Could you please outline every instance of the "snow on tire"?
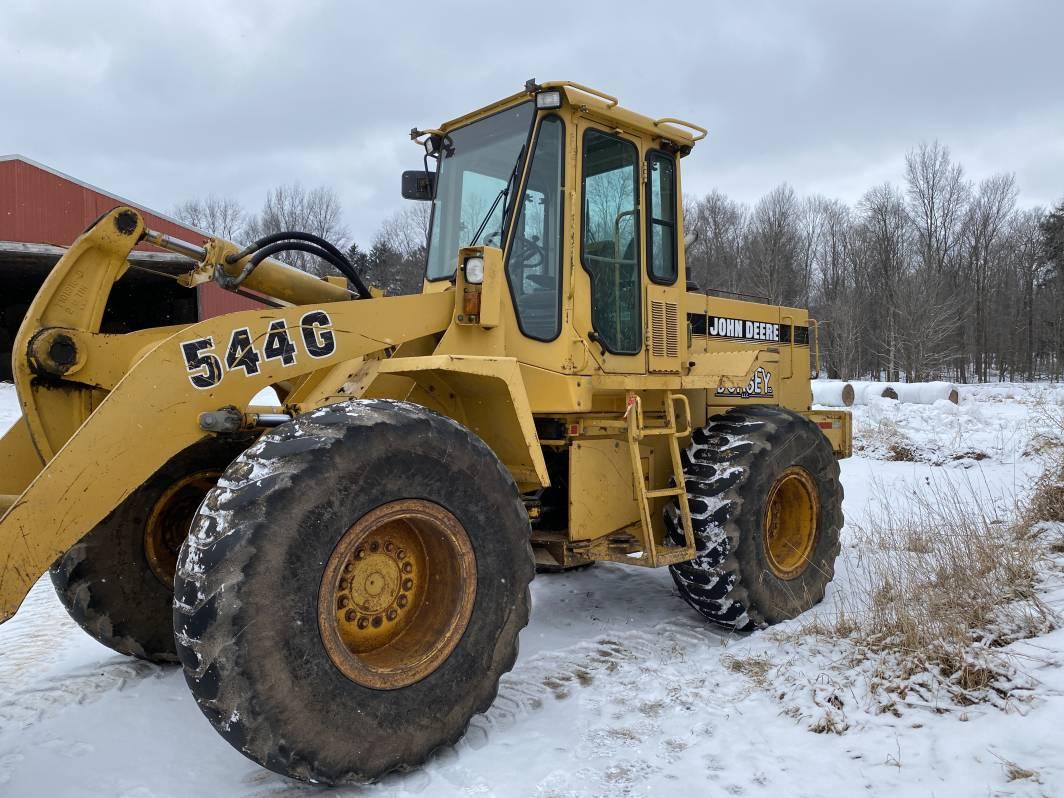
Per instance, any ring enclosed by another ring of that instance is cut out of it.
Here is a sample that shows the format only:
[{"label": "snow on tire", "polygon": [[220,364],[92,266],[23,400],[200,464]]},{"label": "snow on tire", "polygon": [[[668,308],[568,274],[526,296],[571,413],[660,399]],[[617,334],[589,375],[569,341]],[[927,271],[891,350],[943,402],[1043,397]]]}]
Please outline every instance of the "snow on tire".
[{"label": "snow on tire", "polygon": [[[838,463],[827,439],[811,421],[796,413],[771,406],[738,407],[712,418],[706,427],[694,431],[690,445],[682,454],[686,486],[695,537],[697,557],[669,567],[681,596],[710,621],[735,630],[751,630],[792,618],[821,601],[834,573],[834,564],[839,552],[839,533],[843,524],[841,487]],[[783,484],[800,496],[808,492],[810,525],[802,553],[791,562],[773,552],[791,542],[780,529],[779,514],[769,510]],[[665,523],[670,543],[682,544],[684,537],[675,500],[665,508]]]}]

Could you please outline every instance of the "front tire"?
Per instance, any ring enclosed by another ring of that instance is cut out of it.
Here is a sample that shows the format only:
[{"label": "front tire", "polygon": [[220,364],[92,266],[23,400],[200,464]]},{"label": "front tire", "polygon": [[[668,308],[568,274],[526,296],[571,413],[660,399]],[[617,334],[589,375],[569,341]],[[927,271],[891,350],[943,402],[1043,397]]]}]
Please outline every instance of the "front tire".
[{"label": "front tire", "polygon": [[70,616],[93,638],[117,652],[155,662],[177,662],[172,623],[173,581],[178,551],[187,533],[199,504],[233,458],[250,442],[246,440],[211,439],[203,440],[175,456],[127,498],[82,539],[56,560],[48,572],[58,597]]},{"label": "front tire", "polygon": [[207,499],[180,556],[173,619],[186,678],[200,708],[221,735],[252,760],[280,774],[321,783],[365,782],[421,763],[437,748],[457,742],[474,714],[485,711],[495,698],[499,679],[516,661],[518,632],[527,624],[533,564],[528,517],[514,482],[492,451],[476,436],[453,421],[410,403],[376,400],[341,403],[314,411],[268,433],[231,466]]},{"label": "front tire", "polygon": [[[793,411],[767,406],[737,407],[711,419],[707,427],[694,431],[690,446],[681,454],[698,555],[690,561],[669,566],[680,595],[706,618],[720,625],[745,632],[793,618],[820,602],[834,574],[834,564],[840,550],[839,534],[843,523],[840,469],[828,440],[812,422]],[[670,542],[681,545],[684,539],[675,502],[666,507],[665,522]]]}]

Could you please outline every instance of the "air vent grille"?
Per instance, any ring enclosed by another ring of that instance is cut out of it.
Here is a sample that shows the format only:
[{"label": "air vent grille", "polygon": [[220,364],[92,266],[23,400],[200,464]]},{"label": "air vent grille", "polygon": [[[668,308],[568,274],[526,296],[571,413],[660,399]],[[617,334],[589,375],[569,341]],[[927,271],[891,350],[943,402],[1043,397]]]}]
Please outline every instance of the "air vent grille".
[{"label": "air vent grille", "polygon": [[679,356],[678,304],[674,303],[652,300],[650,304],[651,326],[651,357],[666,358],[675,358]]}]

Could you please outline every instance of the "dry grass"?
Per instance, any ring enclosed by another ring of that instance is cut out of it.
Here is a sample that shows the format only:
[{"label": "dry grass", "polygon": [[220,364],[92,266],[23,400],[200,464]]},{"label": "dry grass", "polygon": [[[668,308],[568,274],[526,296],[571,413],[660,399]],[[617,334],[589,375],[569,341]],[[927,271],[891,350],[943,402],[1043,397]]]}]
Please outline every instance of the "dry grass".
[{"label": "dry grass", "polygon": [[720,662],[731,672],[744,675],[760,687],[768,687],[767,677],[772,665],[768,657],[763,655],[752,655],[741,657],[737,657],[730,655],[723,655]]},{"label": "dry grass", "polygon": [[1032,531],[1040,521],[1059,520],[1064,511],[1064,464],[1042,478],[1027,505],[1006,514],[974,486],[959,487],[949,481],[932,484],[900,506],[882,499],[855,535],[859,554],[840,593],[835,618],[810,622],[801,632],[851,643],[848,667],[863,666],[869,675],[869,692],[878,695],[879,710],[897,712],[897,703],[921,703],[938,708],[946,702],[962,706],[988,702],[1005,708],[1011,700],[1027,697],[1033,684],[1018,668],[1014,657],[1002,649],[1011,642],[1047,632],[1057,624],[1052,612],[1038,598],[1036,587],[1049,543]]},{"label": "dry grass", "polygon": [[1060,457],[1058,461],[1046,469],[1035,484],[1033,492],[1023,508],[1023,522],[1029,529],[1040,523],[1064,523],[1064,457]]},{"label": "dry grass", "polygon": [[1012,761],[991,752],[1001,763],[1008,781],[1029,780],[1039,784],[1041,783],[1039,772],[1031,769],[1025,768]]}]

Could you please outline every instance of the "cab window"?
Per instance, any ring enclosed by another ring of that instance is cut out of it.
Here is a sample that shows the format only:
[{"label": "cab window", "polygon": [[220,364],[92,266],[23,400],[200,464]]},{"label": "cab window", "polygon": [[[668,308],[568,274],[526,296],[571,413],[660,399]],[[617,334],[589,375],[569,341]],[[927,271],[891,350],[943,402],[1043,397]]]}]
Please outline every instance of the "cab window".
[{"label": "cab window", "polygon": [[648,157],[648,211],[647,215],[648,233],[648,259],[650,278],[658,283],[671,284],[675,282],[677,275],[676,213],[675,164],[672,157],[660,152],[653,152]]},{"label": "cab window", "polygon": [[583,265],[591,277],[592,325],[600,343],[611,353],[632,354],[641,351],[642,327],[640,315],[640,294],[638,198],[639,173],[637,149],[632,143],[597,130],[587,130],[583,140],[582,173],[583,214],[581,248]]},{"label": "cab window", "polygon": [[553,340],[560,332],[561,265],[564,125],[558,116],[548,116],[541,120],[522,201],[518,206],[507,263],[507,272],[519,325],[524,335],[539,340]]}]

